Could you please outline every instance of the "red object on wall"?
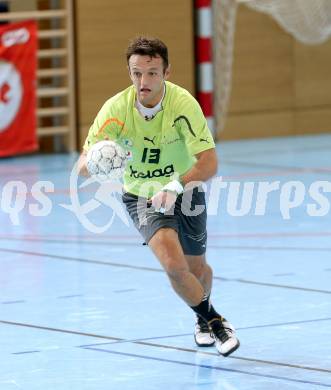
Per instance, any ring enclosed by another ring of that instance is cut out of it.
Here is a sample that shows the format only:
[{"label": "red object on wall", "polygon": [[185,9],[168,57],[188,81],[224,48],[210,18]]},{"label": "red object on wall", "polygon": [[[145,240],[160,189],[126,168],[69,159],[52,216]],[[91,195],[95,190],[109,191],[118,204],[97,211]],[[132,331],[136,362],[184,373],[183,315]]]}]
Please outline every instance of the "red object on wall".
[{"label": "red object on wall", "polygon": [[37,26],[35,21],[27,21],[26,22],[12,23],[0,26],[0,157],[9,156],[34,151],[38,149],[38,145],[36,133],[36,80],[37,58]]},{"label": "red object on wall", "polygon": [[214,87],[213,82],[212,33],[213,33],[212,18],[212,0],[195,0],[194,4],[195,8],[196,18],[195,45],[197,77],[197,98],[201,106],[203,112],[207,120],[208,125],[212,132],[215,132],[213,109],[213,91]]}]

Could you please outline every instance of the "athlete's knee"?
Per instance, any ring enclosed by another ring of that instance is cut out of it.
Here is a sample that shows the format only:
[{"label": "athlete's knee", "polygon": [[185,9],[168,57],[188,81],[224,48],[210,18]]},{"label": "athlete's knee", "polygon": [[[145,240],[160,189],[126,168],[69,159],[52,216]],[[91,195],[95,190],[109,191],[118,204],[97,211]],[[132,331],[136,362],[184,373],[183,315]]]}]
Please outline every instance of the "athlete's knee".
[{"label": "athlete's knee", "polygon": [[199,279],[203,278],[205,275],[211,272],[211,268],[206,262],[205,256],[185,256],[188,260],[190,271]]},{"label": "athlete's knee", "polygon": [[169,263],[167,267],[166,272],[170,280],[178,284],[183,284],[185,281],[190,271],[186,268],[181,268],[177,266],[177,265],[173,263]]},{"label": "athlete's knee", "polygon": [[178,241],[178,237],[177,233],[174,229],[170,228],[160,228],[155,234],[150,241],[150,244],[162,265],[165,271],[170,279],[178,282],[184,278],[186,273],[189,272],[189,267],[181,249],[180,245]]},{"label": "athlete's knee", "polygon": [[163,259],[163,266],[165,271],[170,279],[179,283],[185,279],[190,271],[185,259],[180,258],[180,256],[171,255],[168,257]]},{"label": "athlete's knee", "polygon": [[196,277],[200,280],[205,278],[208,274],[212,273],[212,269],[211,268],[208,264],[204,263],[205,264],[202,264],[193,272]]}]

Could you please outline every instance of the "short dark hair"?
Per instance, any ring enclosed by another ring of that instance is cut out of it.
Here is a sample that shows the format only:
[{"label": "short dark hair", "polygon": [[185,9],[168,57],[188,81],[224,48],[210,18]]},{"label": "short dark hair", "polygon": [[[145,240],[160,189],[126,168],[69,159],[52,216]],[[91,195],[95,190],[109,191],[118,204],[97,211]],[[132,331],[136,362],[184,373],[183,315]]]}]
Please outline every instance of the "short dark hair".
[{"label": "short dark hair", "polygon": [[145,55],[156,58],[157,57],[161,57],[163,61],[164,70],[169,66],[168,57],[168,49],[166,45],[160,39],[156,38],[152,38],[140,36],[131,40],[126,52],[127,63],[129,66],[129,60],[131,56],[136,54],[139,55]]}]

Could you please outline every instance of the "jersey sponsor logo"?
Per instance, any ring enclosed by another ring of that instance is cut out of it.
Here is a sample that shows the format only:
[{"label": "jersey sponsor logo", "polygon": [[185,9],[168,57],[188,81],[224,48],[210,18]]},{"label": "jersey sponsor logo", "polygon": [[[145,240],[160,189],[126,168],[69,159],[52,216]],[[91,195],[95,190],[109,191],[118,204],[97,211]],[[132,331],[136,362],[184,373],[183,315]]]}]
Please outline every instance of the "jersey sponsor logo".
[{"label": "jersey sponsor logo", "polygon": [[160,168],[153,170],[148,170],[145,172],[138,172],[140,171],[134,169],[132,165],[130,165],[130,177],[146,179],[150,179],[160,177],[170,177],[175,173],[174,169],[173,164],[171,164],[164,167],[165,168]]},{"label": "jersey sponsor logo", "polygon": [[203,142],[210,143],[208,139],[208,137],[204,138],[200,138],[200,142]]},{"label": "jersey sponsor logo", "polygon": [[156,136],[155,135],[152,139],[147,137],[144,137],[144,141],[147,141],[153,144],[154,146],[155,144],[154,139],[155,141]]}]

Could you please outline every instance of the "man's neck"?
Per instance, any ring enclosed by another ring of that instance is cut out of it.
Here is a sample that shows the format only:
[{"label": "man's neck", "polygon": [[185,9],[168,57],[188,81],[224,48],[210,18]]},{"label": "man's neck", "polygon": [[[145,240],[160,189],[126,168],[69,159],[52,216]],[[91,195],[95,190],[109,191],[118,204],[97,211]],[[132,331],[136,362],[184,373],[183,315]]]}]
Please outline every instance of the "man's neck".
[{"label": "man's neck", "polygon": [[137,97],[136,102],[136,107],[139,112],[145,119],[146,120],[151,120],[155,117],[158,112],[162,110],[162,103],[165,93],[165,85],[164,87],[162,96],[160,100],[157,104],[152,107],[147,107],[142,104],[138,99]]}]

